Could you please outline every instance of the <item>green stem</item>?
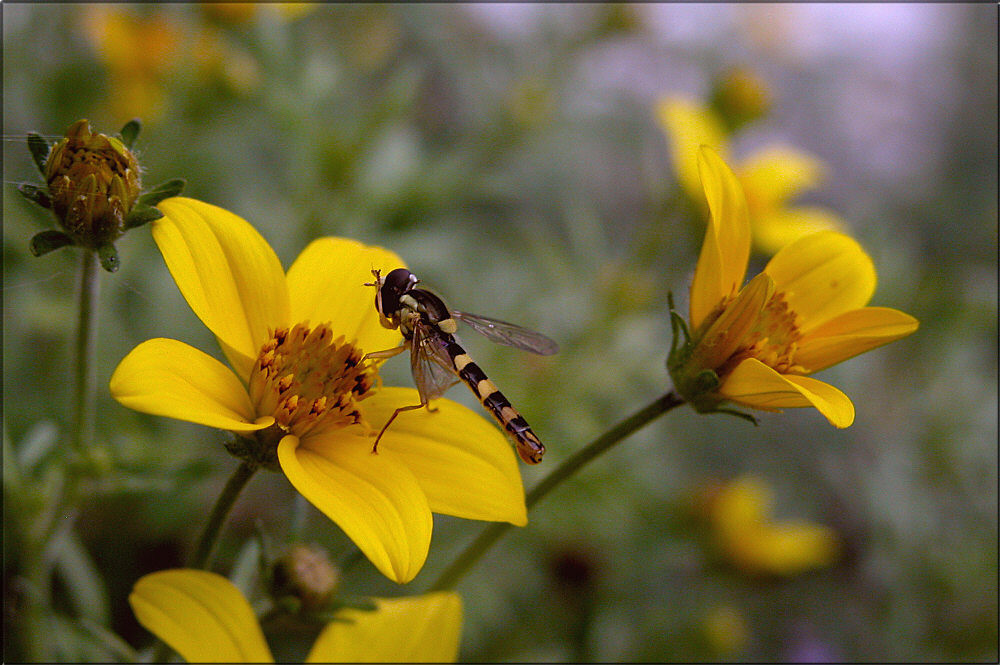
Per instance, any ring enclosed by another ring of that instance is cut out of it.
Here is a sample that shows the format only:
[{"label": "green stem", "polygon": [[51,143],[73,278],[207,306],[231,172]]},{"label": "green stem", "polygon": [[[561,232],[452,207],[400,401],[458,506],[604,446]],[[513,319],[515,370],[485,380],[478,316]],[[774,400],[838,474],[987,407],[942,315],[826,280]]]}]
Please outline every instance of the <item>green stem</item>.
[{"label": "green stem", "polygon": [[73,423],[72,442],[75,450],[85,462],[94,462],[93,440],[95,419],[96,385],[95,357],[97,342],[96,310],[100,287],[99,276],[99,267],[95,251],[80,251],[81,257],[79,285],[79,318],[74,350],[75,359],[73,393]]},{"label": "green stem", "polygon": [[198,545],[189,567],[199,569],[205,568],[220,533],[222,525],[240,493],[246,484],[256,471],[258,467],[243,461],[227,482],[227,483],[215,504],[199,540]]},{"label": "green stem", "polygon": [[[567,459],[528,493],[526,497],[526,505],[529,510],[540,500],[585,465],[633,433],[661,415],[683,404],[684,400],[671,391],[621,422]],[[497,522],[488,526],[459,556],[441,575],[429,590],[433,591],[452,589],[472,566],[512,525],[506,522]]]},{"label": "green stem", "polygon": [[[199,540],[196,551],[189,564],[189,568],[205,569],[221,531],[221,527],[240,493],[247,483],[257,470],[257,466],[243,461],[227,482],[215,504]],[[172,648],[161,640],[157,641],[152,653],[152,662],[167,662],[173,652]]]}]

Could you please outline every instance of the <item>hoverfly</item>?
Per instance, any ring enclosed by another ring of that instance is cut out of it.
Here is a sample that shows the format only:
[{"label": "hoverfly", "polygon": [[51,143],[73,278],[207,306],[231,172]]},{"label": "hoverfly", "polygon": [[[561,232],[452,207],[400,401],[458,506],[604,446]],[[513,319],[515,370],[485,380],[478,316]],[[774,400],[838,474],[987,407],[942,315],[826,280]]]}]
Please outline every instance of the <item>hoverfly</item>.
[{"label": "hoverfly", "polygon": [[507,434],[514,440],[518,454],[525,463],[536,464],[541,461],[545,448],[528,424],[456,340],[457,321],[461,321],[492,341],[542,355],[551,355],[558,351],[557,343],[541,334],[513,324],[449,309],[437,295],[416,286],[419,281],[413,273],[403,267],[388,272],[383,280],[379,270],[372,270],[376,282],[365,285],[376,287],[375,305],[382,325],[390,329],[399,329],[404,339],[403,344],[396,348],[366,354],[365,358],[389,358],[409,349],[411,370],[420,398],[420,404],[397,408],[380,431],[373,447],[374,452],[381,437],[400,412],[429,406],[429,401],[440,397],[454,384],[463,380]]}]

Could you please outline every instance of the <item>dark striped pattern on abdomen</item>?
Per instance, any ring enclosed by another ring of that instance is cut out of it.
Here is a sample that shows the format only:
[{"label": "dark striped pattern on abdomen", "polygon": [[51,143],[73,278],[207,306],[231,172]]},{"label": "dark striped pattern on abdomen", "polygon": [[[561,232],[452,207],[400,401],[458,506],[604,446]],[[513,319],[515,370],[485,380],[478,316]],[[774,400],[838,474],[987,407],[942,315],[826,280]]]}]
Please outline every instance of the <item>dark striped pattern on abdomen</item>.
[{"label": "dark striped pattern on abdomen", "polygon": [[516,443],[517,452],[524,462],[534,464],[541,462],[545,448],[523,417],[515,410],[507,399],[453,337],[449,336],[446,348],[459,377],[467,384],[482,404],[493,416],[498,423]]}]

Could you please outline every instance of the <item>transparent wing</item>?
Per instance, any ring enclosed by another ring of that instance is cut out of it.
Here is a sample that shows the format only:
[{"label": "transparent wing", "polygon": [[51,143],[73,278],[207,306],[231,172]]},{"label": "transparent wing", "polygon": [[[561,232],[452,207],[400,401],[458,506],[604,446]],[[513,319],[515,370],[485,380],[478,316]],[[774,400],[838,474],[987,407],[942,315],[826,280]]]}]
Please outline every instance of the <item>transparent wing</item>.
[{"label": "transparent wing", "polygon": [[414,328],[411,352],[411,370],[415,384],[423,402],[440,397],[459,380],[455,372],[444,342],[436,332],[418,324]]},{"label": "transparent wing", "polygon": [[529,352],[542,355],[551,355],[557,353],[559,348],[555,341],[538,332],[513,324],[465,312],[451,311],[451,315],[456,319],[463,322],[479,333],[496,343],[514,347]]}]

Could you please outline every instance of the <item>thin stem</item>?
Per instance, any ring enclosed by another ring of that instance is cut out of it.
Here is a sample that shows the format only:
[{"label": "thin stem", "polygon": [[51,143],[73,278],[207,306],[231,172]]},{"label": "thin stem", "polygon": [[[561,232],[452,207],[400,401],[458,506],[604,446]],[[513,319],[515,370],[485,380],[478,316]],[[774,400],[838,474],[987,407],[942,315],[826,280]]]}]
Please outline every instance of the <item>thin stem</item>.
[{"label": "thin stem", "polygon": [[73,425],[72,442],[75,449],[84,461],[94,462],[93,440],[95,419],[96,383],[95,359],[97,340],[96,312],[100,287],[99,276],[99,266],[95,251],[81,251],[81,258],[79,284],[79,318],[74,350],[75,359],[73,393]]},{"label": "thin stem", "polygon": [[[243,461],[227,482],[213,508],[208,521],[200,537],[195,553],[190,562],[189,567],[197,569],[202,569],[206,567],[221,530],[222,525],[243,488],[254,474],[258,467]],[[173,652],[172,648],[160,639],[154,648],[152,654],[152,662],[167,662]]]},{"label": "thin stem", "polygon": [[256,471],[258,467],[243,461],[228,481],[213,508],[208,521],[200,537],[196,551],[190,562],[190,567],[198,569],[205,568],[220,533],[222,525],[240,493],[246,484]]},{"label": "thin stem", "polygon": [[[526,497],[526,505],[529,510],[540,500],[585,465],[633,433],[661,415],[683,404],[684,400],[671,391],[621,422],[567,459],[528,493]],[[459,556],[441,575],[430,590],[434,591],[452,589],[472,566],[512,525],[505,522],[496,522],[488,526]]]}]

